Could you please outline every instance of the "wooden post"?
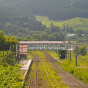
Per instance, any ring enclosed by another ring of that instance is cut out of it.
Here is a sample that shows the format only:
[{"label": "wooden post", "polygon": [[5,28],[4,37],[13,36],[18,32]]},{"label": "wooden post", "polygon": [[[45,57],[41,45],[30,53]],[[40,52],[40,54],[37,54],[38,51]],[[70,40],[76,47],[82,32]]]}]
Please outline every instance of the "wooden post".
[{"label": "wooden post", "polygon": [[67,46],[67,57],[69,60],[69,49],[68,51],[69,47],[69,43]]},{"label": "wooden post", "polygon": [[59,54],[60,54],[59,57],[61,60],[61,45],[60,43],[60,47]]},{"label": "wooden post", "polygon": [[22,58],[20,59],[24,59],[23,48],[23,43],[22,45]]}]

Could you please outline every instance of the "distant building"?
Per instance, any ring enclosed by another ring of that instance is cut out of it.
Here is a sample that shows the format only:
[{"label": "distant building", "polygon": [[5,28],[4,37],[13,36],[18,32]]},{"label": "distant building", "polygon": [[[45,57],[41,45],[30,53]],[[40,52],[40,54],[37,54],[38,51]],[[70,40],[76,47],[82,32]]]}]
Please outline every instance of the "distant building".
[{"label": "distant building", "polygon": [[75,34],[68,34],[66,35],[70,37],[71,36],[75,36]]}]

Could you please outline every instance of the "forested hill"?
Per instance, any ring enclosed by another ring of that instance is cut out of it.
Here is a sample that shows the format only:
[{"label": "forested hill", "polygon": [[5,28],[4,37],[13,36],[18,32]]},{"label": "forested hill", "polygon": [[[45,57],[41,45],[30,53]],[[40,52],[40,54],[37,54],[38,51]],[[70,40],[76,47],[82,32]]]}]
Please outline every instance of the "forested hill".
[{"label": "forested hill", "polygon": [[87,17],[88,19],[88,0],[0,0],[0,14],[1,12],[0,16],[13,16],[11,15],[16,16],[16,15],[19,16],[17,15],[23,16],[36,15],[47,16],[51,19],[57,20],[62,19],[60,20],[64,19],[68,19],[76,17]]},{"label": "forested hill", "polygon": [[32,35],[32,31],[35,31],[33,32],[38,31],[44,31],[46,28],[46,26],[42,25],[42,23],[38,21],[37,21],[35,17],[7,17],[5,18],[0,18],[0,31],[1,29],[4,33],[4,34],[8,35],[12,35],[22,37],[29,35]]},{"label": "forested hill", "polygon": [[[65,40],[67,32],[69,34],[76,34],[76,36],[73,36],[71,40],[76,40],[81,38],[82,40],[82,38],[87,39],[88,37],[87,38],[88,32],[87,28],[88,26],[88,19],[84,18],[76,18],[65,21],[56,21],[50,20],[46,17],[36,16],[37,17],[31,16],[33,17],[29,16],[31,17],[16,16],[18,17],[14,16],[16,17],[10,17],[0,18],[0,30],[2,30],[5,35],[16,36],[18,40],[31,40],[35,41],[33,40],[44,41],[46,40],[51,41],[60,41]],[[82,34],[86,36],[84,38],[82,35]]]},{"label": "forested hill", "polygon": [[10,35],[12,35],[16,36],[18,39],[19,40],[41,40],[41,41],[45,40],[49,40],[53,41],[52,40],[54,41],[59,40],[57,41],[64,40],[64,38],[63,33],[62,33],[60,28],[59,27],[55,27],[52,23],[50,28],[46,28],[46,26],[42,25],[42,23],[38,21],[37,21],[35,17],[23,17],[19,16],[21,17],[12,17],[4,18],[0,18],[0,30],[2,30],[4,34],[12,36]]}]

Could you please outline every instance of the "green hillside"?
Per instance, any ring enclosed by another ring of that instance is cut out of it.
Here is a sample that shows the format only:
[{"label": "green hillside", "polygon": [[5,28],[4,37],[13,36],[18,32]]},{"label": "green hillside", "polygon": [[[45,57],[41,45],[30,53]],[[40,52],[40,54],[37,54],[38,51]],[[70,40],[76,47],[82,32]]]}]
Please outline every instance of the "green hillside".
[{"label": "green hillside", "polygon": [[58,26],[62,28],[64,24],[65,25],[68,25],[74,28],[74,30],[79,30],[77,29],[86,30],[88,29],[88,19],[86,18],[77,17],[75,18],[63,21],[57,21],[51,20],[47,17],[40,16],[36,16],[37,21],[40,21],[42,24],[48,26],[46,27],[50,27],[51,22],[52,23],[56,26]]}]

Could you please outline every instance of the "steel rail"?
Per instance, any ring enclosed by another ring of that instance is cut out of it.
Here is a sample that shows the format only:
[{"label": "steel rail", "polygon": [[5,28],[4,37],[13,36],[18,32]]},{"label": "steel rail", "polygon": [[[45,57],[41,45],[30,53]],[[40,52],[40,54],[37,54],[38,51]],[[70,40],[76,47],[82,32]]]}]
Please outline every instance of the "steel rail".
[{"label": "steel rail", "polygon": [[43,66],[44,70],[47,76],[50,83],[52,87],[53,88],[54,88],[52,83],[50,79],[48,74],[44,65],[44,63],[47,63],[45,62],[44,61]]},{"label": "steel rail", "polygon": [[[30,75],[30,79],[28,84],[28,88],[37,88],[38,78],[38,68],[37,70],[38,66],[38,57],[36,56],[34,56],[33,60],[33,64],[35,61],[36,65],[35,78],[33,80],[31,76]],[[32,70],[31,73],[33,72]]]},{"label": "steel rail", "polygon": [[[55,77],[53,77],[53,78],[57,85],[56,84],[57,88],[59,87],[60,88],[60,86]],[[47,67],[49,72],[51,73],[49,74],[53,74],[51,70],[49,68],[48,64],[46,64]]]}]

